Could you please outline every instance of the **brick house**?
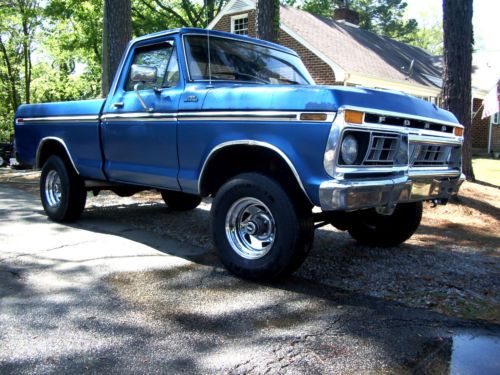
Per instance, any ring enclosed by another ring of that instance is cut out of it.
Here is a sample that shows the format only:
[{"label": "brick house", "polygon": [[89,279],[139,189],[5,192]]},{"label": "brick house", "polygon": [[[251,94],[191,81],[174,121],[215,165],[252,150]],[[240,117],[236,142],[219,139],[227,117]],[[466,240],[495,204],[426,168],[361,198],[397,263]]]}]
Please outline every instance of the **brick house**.
[{"label": "brick house", "polygon": [[[282,5],[280,9],[280,18],[279,43],[297,51],[317,84],[331,85],[362,86],[402,91],[438,104],[441,90],[442,61],[441,57],[433,56],[423,50],[362,29],[357,26],[357,13],[342,8],[330,18],[319,16],[291,7]],[[231,0],[210,24],[207,28],[255,37],[256,13],[254,0]],[[498,124],[498,118],[481,120],[481,113],[474,117],[473,130],[473,148],[479,152],[487,152],[490,138],[494,151],[500,151],[500,126],[491,125],[495,120]],[[477,111],[488,91],[477,89],[473,91],[473,106]]]}]

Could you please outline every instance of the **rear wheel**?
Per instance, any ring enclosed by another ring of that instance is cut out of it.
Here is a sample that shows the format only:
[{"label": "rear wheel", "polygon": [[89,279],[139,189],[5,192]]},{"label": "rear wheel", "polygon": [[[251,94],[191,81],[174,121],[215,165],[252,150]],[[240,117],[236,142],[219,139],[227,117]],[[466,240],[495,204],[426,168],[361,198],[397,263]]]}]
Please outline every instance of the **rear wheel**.
[{"label": "rear wheel", "polygon": [[41,202],[48,217],[53,220],[59,222],[70,222],[75,220],[81,216],[86,202],[86,191],[83,179],[76,173],[72,167],[67,165],[61,157],[54,155],[49,157],[43,166],[40,181],[40,188]]},{"label": "rear wheel", "polygon": [[218,192],[212,205],[212,231],[214,242],[219,253],[221,260],[228,270],[241,277],[256,280],[266,280],[279,278],[285,276],[294,271],[300,266],[308,254],[313,241],[314,229],[311,212],[306,210],[298,210],[290,197],[277,182],[266,176],[255,173],[246,173],[235,177],[222,186]]},{"label": "rear wheel", "polygon": [[201,202],[201,197],[195,195],[179,192],[166,190],[162,190],[161,195],[164,201],[167,205],[169,209],[176,211],[187,211],[195,209]]},{"label": "rear wheel", "polygon": [[398,204],[392,215],[382,215],[378,213],[373,209],[356,212],[352,214],[353,223],[348,231],[355,240],[364,245],[382,247],[391,247],[396,246],[404,242],[412,236],[418,228],[421,220],[423,207],[422,202],[415,202],[413,203]]}]

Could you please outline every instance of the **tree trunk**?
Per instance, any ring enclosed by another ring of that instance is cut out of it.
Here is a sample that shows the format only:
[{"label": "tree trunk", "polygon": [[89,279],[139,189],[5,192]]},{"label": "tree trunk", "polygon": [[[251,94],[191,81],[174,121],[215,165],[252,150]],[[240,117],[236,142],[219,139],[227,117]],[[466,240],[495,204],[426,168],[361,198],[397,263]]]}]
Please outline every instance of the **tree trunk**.
[{"label": "tree trunk", "polygon": [[279,9],[280,5],[279,0],[258,0],[256,6],[256,30],[257,38],[273,42],[278,42],[279,24]]},{"label": "tree trunk", "polygon": [[215,0],[206,0],[206,7],[207,21],[206,19],[207,25],[214,19],[215,13]]},{"label": "tree trunk", "polygon": [[131,0],[104,0],[104,7],[103,30],[102,72],[102,96],[106,97],[112,84],[116,72],[122,56],[128,43],[132,37],[131,8]]},{"label": "tree trunk", "polygon": [[8,53],[0,34],[0,50],[2,54],[7,71],[7,77],[9,84],[9,91],[10,103],[12,107],[12,111],[15,112],[20,104],[20,95],[17,88],[16,83],[16,77],[12,67]]},{"label": "tree trunk", "polygon": [[442,96],[443,100],[443,107],[453,113],[464,127],[464,142],[462,154],[463,158],[463,171],[467,179],[473,181],[474,177],[472,165],[471,112],[472,108],[471,87],[472,59],[473,34],[472,21],[472,11],[473,0],[443,0],[443,21],[444,43],[444,71]]}]

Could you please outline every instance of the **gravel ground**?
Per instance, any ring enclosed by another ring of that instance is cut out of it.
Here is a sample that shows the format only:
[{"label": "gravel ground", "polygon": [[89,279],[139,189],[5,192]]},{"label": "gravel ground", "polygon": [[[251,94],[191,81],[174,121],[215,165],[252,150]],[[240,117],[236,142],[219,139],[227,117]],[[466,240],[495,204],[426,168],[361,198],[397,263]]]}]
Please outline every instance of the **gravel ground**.
[{"label": "gravel ground", "polygon": [[[473,374],[496,374],[500,368],[500,326],[484,321],[456,318],[338,287],[329,285],[306,269],[283,282],[268,285],[248,282],[234,277],[223,268],[206,240],[196,237],[208,220],[207,204],[182,218],[172,214],[150,196],[143,195],[139,202],[120,199],[118,203],[105,196],[91,202],[87,213],[74,225],[62,225],[50,222],[43,214],[36,196],[0,182],[0,374],[60,374],[64,373],[129,374],[225,373],[230,374],[441,374],[450,373]],[[184,241],[173,240],[165,229],[179,227],[177,235]],[[330,278],[338,270],[325,262],[325,275]],[[187,219],[200,226],[186,228]],[[206,245],[192,247],[191,241]]]},{"label": "gravel ground", "polygon": [[[372,248],[359,245],[346,233],[327,226],[316,231],[315,242],[312,252],[296,275],[302,279],[375,297],[400,302],[412,307],[425,308],[454,316],[500,322],[500,209],[500,189],[466,182],[456,202],[434,208],[426,204],[422,225],[416,234],[404,244],[396,248]],[[215,255],[210,236],[210,199],[204,200],[197,210],[190,212],[171,212],[166,209],[158,193],[144,192],[129,198],[121,198],[109,192],[102,192],[99,196],[88,199],[84,219],[108,219],[159,235],[175,239],[187,244],[203,248]],[[32,192],[37,192],[38,173],[34,172],[26,173],[4,173],[0,179]]]}]

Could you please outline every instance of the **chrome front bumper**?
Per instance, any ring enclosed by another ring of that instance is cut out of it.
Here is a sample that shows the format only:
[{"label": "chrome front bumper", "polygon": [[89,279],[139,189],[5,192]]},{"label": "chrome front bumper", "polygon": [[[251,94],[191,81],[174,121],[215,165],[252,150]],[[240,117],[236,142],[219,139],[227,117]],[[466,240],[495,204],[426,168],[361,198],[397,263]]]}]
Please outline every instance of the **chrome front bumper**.
[{"label": "chrome front bumper", "polygon": [[438,199],[446,199],[457,193],[466,176],[456,171],[438,171],[431,173],[427,172],[410,171],[408,175],[395,178],[363,180],[332,180],[321,183],[319,190],[320,205],[323,211],[342,210],[354,210],[377,207],[385,209],[390,214],[398,203]]}]

